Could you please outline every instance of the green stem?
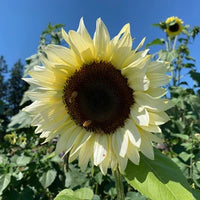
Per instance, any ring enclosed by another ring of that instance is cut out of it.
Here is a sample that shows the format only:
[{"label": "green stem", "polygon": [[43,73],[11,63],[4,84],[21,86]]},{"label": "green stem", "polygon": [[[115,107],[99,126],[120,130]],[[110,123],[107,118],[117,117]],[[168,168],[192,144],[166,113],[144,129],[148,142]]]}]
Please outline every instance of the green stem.
[{"label": "green stem", "polygon": [[116,169],[118,170],[114,171],[115,181],[117,193],[117,200],[123,200],[125,199],[124,192],[123,181],[122,176],[118,168]]},{"label": "green stem", "polygon": [[175,50],[177,40],[178,36],[176,36],[174,40],[173,46],[173,50]]}]

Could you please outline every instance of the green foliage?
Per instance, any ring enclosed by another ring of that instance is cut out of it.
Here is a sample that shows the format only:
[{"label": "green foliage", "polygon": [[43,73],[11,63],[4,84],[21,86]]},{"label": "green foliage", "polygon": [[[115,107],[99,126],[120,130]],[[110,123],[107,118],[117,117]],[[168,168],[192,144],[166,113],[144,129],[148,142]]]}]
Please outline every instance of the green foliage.
[{"label": "green foliage", "polygon": [[165,44],[165,40],[161,38],[162,39],[156,39],[152,41],[152,42],[147,44],[145,47],[146,48],[147,48],[153,45],[161,45]]},{"label": "green foliage", "polygon": [[[1,145],[0,160],[1,182],[1,190],[3,199],[11,199],[15,200],[24,198],[24,196],[28,196],[32,199],[50,199],[57,194],[57,190],[64,189],[61,185],[64,185],[64,173],[60,168],[63,164],[63,160],[59,159],[55,162],[57,156],[47,158],[51,153],[53,151],[54,145],[50,144],[47,146],[40,146],[41,141],[38,140],[38,137],[33,135],[33,130],[29,129],[26,129],[25,132],[14,132],[5,136],[6,141],[2,147]],[[54,191],[48,191],[50,186],[57,189],[55,194]]]},{"label": "green foliage", "polygon": [[3,191],[8,185],[10,183],[11,175],[9,172],[8,174],[4,174],[0,176],[0,195],[1,195]]},{"label": "green foliage", "polygon": [[57,171],[53,169],[52,169],[48,170],[49,171],[43,173],[41,177],[39,179],[40,182],[44,188],[46,188],[50,186],[52,184],[56,177],[57,173]]},{"label": "green foliage", "polygon": [[166,44],[166,50],[162,50],[158,53],[159,57],[166,61],[170,62],[170,68],[172,76],[172,81],[168,86],[170,93],[171,98],[175,105],[168,113],[171,119],[168,123],[162,126],[162,128],[165,138],[165,146],[162,150],[173,159],[180,168],[192,187],[198,189],[200,188],[199,185],[200,174],[198,168],[198,164],[200,157],[200,151],[199,144],[200,140],[199,136],[200,128],[200,116],[199,112],[200,106],[200,98],[199,93],[200,81],[199,83],[200,77],[195,64],[195,59],[190,56],[189,44],[191,43],[191,36],[193,40],[199,32],[199,27],[195,26],[192,30],[189,26],[185,26],[182,36],[177,41],[177,38],[170,40],[167,37]]},{"label": "green foliage", "polygon": [[[1,196],[3,199],[24,200],[24,198],[42,200],[53,200],[59,192],[67,188],[75,191],[76,198],[79,194],[76,190],[84,187],[88,188],[95,193],[90,199],[97,200],[103,199],[108,200],[114,200],[116,196],[116,191],[113,177],[111,171],[105,176],[103,176],[98,168],[89,166],[85,172],[81,172],[76,162],[71,164],[67,163],[67,158],[61,159],[62,158],[54,153],[55,145],[55,141],[49,144],[45,144],[41,145],[41,141],[38,136],[34,134],[34,130],[30,128],[28,129],[22,129],[6,134],[4,143],[0,144],[0,179],[1,183],[0,191],[2,192]],[[126,182],[124,183],[126,191],[133,192],[133,189],[128,186]]]},{"label": "green foliage", "polygon": [[56,196],[55,200],[67,200],[65,199],[72,200],[92,200],[93,196],[93,191],[91,189],[87,188],[83,188],[79,189],[75,191],[68,189],[66,189],[62,191]]},{"label": "green foliage", "polygon": [[188,183],[186,179],[177,165],[166,156],[159,151],[154,148],[155,156],[155,160],[150,160],[141,154],[141,160],[139,165],[134,165],[133,163],[129,162],[125,172],[125,178],[127,179],[128,183],[132,185],[132,186],[143,194],[151,199],[168,200],[193,200],[194,198],[191,192],[189,192],[190,188]]}]

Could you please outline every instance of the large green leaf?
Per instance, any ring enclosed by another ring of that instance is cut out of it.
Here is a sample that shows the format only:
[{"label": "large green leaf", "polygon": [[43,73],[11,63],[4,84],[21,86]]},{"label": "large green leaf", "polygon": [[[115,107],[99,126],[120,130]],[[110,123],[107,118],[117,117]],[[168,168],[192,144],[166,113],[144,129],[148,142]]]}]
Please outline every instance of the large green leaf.
[{"label": "large green leaf", "polygon": [[2,194],[3,190],[7,187],[10,182],[11,176],[10,174],[4,174],[0,176],[0,196]]},{"label": "large green leaf", "polygon": [[43,187],[46,188],[50,186],[53,182],[55,179],[57,174],[56,170],[50,169],[52,170],[49,170],[42,175],[39,180]]},{"label": "large green leaf", "polygon": [[176,164],[166,156],[159,151],[155,149],[155,160],[150,160],[141,154],[141,160],[139,165],[134,165],[133,163],[129,162],[125,171],[125,177],[128,183],[144,195],[149,198],[153,200],[193,200],[195,199],[188,184],[186,179]]},{"label": "large green leaf", "polygon": [[91,200],[93,197],[93,191],[91,189],[87,188],[83,188],[79,189],[75,191],[71,190],[72,189],[67,189],[63,190],[58,194],[54,200]]}]

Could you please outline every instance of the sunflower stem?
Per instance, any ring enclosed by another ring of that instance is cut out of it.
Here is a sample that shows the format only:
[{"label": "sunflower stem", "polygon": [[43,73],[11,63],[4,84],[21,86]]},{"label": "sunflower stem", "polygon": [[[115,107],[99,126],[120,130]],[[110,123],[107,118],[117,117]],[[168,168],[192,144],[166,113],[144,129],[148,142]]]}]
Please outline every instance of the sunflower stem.
[{"label": "sunflower stem", "polygon": [[124,192],[123,181],[122,176],[118,168],[116,168],[118,169],[114,171],[115,182],[117,193],[117,200],[123,200],[125,199]]}]

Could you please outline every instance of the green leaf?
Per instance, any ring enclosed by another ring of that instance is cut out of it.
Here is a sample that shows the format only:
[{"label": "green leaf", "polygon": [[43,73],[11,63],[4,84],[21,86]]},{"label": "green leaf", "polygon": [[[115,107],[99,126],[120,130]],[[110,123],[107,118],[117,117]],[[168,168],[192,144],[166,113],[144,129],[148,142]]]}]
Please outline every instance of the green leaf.
[{"label": "green leaf", "polygon": [[74,165],[70,165],[70,170],[68,172],[69,174],[67,176],[69,177],[70,174],[71,179],[72,180],[70,184],[70,188],[81,187],[83,184],[84,186],[87,180],[86,174],[81,172],[80,169],[76,168]]},{"label": "green leaf", "polygon": [[165,61],[172,62],[176,57],[177,59],[178,54],[177,50],[173,50],[169,52],[165,50],[160,50],[158,53],[160,59]]},{"label": "green leaf", "polygon": [[196,165],[193,166],[193,178],[197,186],[200,187],[200,171],[199,166],[200,162],[198,163],[197,161]]},{"label": "green leaf", "polygon": [[101,184],[103,179],[103,176],[101,172],[97,172],[99,173],[96,173],[94,177],[95,181],[99,184]]},{"label": "green leaf", "polygon": [[147,200],[145,196],[143,196],[138,192],[128,192],[126,196],[125,200]]},{"label": "green leaf", "polygon": [[74,194],[73,190],[69,189],[65,189],[63,190],[56,196],[54,200],[77,200],[79,199],[75,199],[73,195]]},{"label": "green leaf", "polygon": [[20,195],[20,200],[27,200],[25,199],[30,200],[34,200],[34,194],[33,190],[29,187],[28,186],[26,187],[25,188]]},{"label": "green leaf", "polygon": [[11,118],[11,121],[8,126],[8,131],[11,131],[17,129],[25,128],[30,127],[30,126],[32,119],[29,114],[23,111],[19,111],[19,113],[15,115]]},{"label": "green leaf", "polygon": [[183,64],[183,67],[186,68],[194,68],[195,66],[195,64],[191,63],[190,63]]},{"label": "green leaf", "polygon": [[179,155],[179,156],[182,160],[186,162],[189,158],[193,157],[193,154],[189,154],[185,152],[181,152]]},{"label": "green leaf", "polygon": [[0,196],[4,190],[8,185],[10,182],[11,178],[11,174],[4,174],[0,176]]},{"label": "green leaf", "polygon": [[188,151],[192,149],[193,148],[193,144],[191,143],[183,143],[180,145],[186,148],[186,151]]},{"label": "green leaf", "polygon": [[189,136],[185,134],[174,134],[172,133],[171,135],[185,140],[189,140]]},{"label": "green leaf", "polygon": [[93,191],[91,189],[87,188],[83,188],[79,189],[74,192],[74,196],[77,198],[81,199],[82,200],[82,199],[87,200],[91,200],[93,196]]},{"label": "green leaf", "polygon": [[43,187],[46,188],[50,186],[53,182],[55,179],[57,174],[56,170],[52,170],[54,169],[50,170],[49,170],[42,175],[39,180]]},{"label": "green leaf", "polygon": [[182,121],[178,120],[180,121],[175,121],[176,127],[177,127],[179,132],[182,133],[180,132],[184,132],[185,126],[185,125]]},{"label": "green leaf", "polygon": [[92,199],[93,200],[100,200],[100,197],[98,195],[94,195]]},{"label": "green leaf", "polygon": [[167,27],[166,28],[166,23],[164,22],[160,22],[158,25],[158,23],[151,25],[154,27],[158,27],[162,29],[166,29]]},{"label": "green leaf", "polygon": [[189,72],[192,79],[198,83],[198,86],[200,86],[200,73],[197,72],[193,70],[192,70]]},{"label": "green leaf", "polygon": [[22,172],[18,172],[17,174],[16,170],[13,174],[12,172],[12,176],[14,176],[18,182],[20,180],[23,178],[23,173]]},{"label": "green leaf", "polygon": [[31,157],[26,156],[22,155],[20,156],[18,156],[16,160],[16,164],[19,166],[25,166],[31,161]]},{"label": "green leaf", "polygon": [[191,60],[195,62],[196,61],[193,57],[189,56],[184,57],[188,60]]},{"label": "green leaf", "polygon": [[60,192],[56,197],[54,200],[92,200],[93,196],[93,191],[91,189],[87,188],[83,188],[79,189],[75,191],[74,191],[70,189],[65,189]]},{"label": "green leaf", "polygon": [[5,154],[0,154],[0,165],[4,165],[3,166],[7,164],[8,163],[8,159]]},{"label": "green leaf", "polygon": [[147,44],[145,48],[147,48],[153,45],[161,45],[165,44],[165,40],[161,38],[162,39],[156,39],[152,41],[152,42]]},{"label": "green leaf", "polygon": [[71,174],[68,172],[65,174],[65,187],[67,188],[71,186],[72,180]]},{"label": "green leaf", "polygon": [[200,170],[200,161],[197,161],[196,165],[198,170],[199,172]]},{"label": "green leaf", "polygon": [[149,198],[153,200],[193,200],[195,199],[191,192],[189,185],[186,179],[176,164],[166,156],[156,149],[155,150],[155,160],[150,160],[141,154],[141,160],[139,165],[135,165],[129,161],[129,162],[125,171],[125,177],[128,183],[144,195]]}]

